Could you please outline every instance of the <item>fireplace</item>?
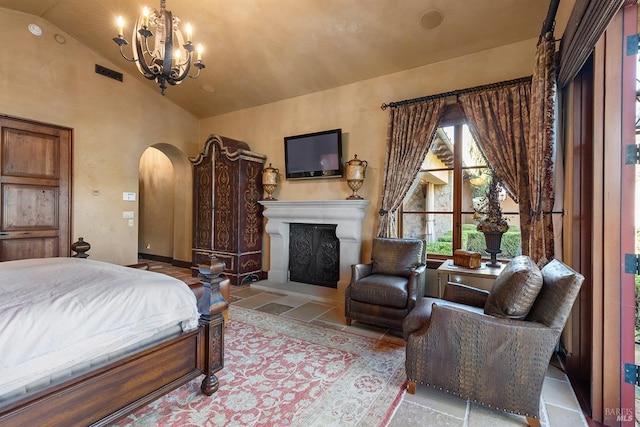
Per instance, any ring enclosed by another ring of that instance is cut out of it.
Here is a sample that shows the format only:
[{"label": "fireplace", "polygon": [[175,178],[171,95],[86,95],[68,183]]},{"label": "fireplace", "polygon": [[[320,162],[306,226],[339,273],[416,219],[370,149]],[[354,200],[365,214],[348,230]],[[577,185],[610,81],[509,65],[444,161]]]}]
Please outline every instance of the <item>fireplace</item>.
[{"label": "fireplace", "polygon": [[350,280],[351,272],[351,265],[359,263],[362,243],[362,224],[369,201],[365,200],[330,200],[308,201],[266,201],[259,201],[265,207],[264,216],[268,219],[265,229],[270,238],[270,266],[268,272],[268,280],[283,283],[294,280],[289,278],[290,265],[290,224],[325,224],[335,226],[335,233],[339,243],[339,271],[338,290],[345,289]]}]

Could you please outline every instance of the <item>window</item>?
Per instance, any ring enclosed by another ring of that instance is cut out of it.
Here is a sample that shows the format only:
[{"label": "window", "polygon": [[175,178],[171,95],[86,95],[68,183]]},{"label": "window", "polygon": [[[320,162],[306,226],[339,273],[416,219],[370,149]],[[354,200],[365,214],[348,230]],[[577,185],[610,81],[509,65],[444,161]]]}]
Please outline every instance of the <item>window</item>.
[{"label": "window", "polygon": [[[465,123],[459,119],[453,124],[439,127],[436,131],[432,144],[412,185],[403,202],[401,213],[399,217],[400,233],[403,237],[421,238],[427,241],[427,253],[430,258],[451,258],[454,250],[459,248],[479,252],[485,257],[490,257],[485,250],[484,234],[476,230],[475,212],[481,205],[492,175],[477,144]],[[521,245],[518,206],[502,188],[500,200],[502,210],[509,223],[509,230],[503,235],[499,259],[510,259],[521,253]]]}]

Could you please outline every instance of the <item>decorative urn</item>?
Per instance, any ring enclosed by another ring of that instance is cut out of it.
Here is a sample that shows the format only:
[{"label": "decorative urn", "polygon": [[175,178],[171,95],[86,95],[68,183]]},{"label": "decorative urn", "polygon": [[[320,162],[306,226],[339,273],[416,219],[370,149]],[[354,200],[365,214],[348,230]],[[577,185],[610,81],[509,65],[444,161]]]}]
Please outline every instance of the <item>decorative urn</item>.
[{"label": "decorative urn", "polygon": [[277,168],[273,168],[269,162],[269,166],[263,170],[262,177],[262,181],[264,190],[267,195],[265,200],[278,200],[271,196],[276,189],[279,181],[279,171]]},{"label": "decorative urn", "polygon": [[365,173],[368,163],[365,161],[358,159],[356,154],[353,159],[345,163],[345,171],[347,182],[350,188],[353,192],[351,196],[347,197],[347,200],[359,200],[364,199],[356,193],[362,187],[365,177]]},{"label": "decorative urn", "polygon": [[502,237],[504,233],[500,231],[488,232],[490,231],[485,231],[484,234],[486,245],[486,252],[490,254],[490,261],[485,264],[489,267],[501,267],[501,262],[497,261],[497,255],[502,252],[501,249],[501,245]]}]

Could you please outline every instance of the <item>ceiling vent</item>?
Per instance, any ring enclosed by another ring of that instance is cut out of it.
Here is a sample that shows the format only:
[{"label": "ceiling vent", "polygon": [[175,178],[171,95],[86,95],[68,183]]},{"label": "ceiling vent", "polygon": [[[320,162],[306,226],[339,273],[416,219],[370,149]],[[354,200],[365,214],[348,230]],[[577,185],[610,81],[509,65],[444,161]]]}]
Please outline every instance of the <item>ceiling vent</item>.
[{"label": "ceiling vent", "polygon": [[119,72],[112,70],[100,65],[96,64],[95,65],[95,71],[96,73],[107,77],[121,82],[123,81],[123,74]]}]

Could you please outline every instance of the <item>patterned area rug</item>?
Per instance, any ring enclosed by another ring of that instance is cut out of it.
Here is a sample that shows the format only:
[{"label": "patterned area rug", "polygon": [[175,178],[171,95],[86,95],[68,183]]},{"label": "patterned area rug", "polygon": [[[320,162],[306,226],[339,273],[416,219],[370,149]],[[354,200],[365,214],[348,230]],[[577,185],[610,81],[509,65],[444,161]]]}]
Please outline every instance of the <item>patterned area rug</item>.
[{"label": "patterned area rug", "polygon": [[356,426],[383,426],[388,422],[404,393],[404,347],[391,343],[231,305],[225,337],[225,368],[217,374],[221,387],[212,397],[203,396],[199,389],[201,377],[146,406],[116,424],[120,426]]}]

